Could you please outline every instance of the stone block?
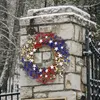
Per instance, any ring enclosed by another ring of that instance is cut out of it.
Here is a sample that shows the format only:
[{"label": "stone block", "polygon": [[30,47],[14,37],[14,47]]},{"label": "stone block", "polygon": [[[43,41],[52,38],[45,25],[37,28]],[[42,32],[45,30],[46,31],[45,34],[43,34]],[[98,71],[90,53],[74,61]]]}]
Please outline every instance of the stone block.
[{"label": "stone block", "polygon": [[60,77],[58,76],[60,75],[57,75],[55,81],[52,83],[64,83],[64,78]]},{"label": "stone block", "polygon": [[83,28],[82,37],[83,35],[83,43],[85,43],[85,38],[86,30],[87,29]]},{"label": "stone block", "polygon": [[21,94],[21,98],[31,98],[32,96],[32,87],[21,87],[21,91],[20,89]]},{"label": "stone block", "polygon": [[62,84],[58,84],[56,85],[48,85],[38,86],[34,87],[34,91],[33,89],[34,92],[39,92],[50,91],[63,90],[64,89],[64,85]]},{"label": "stone block", "polygon": [[[20,86],[34,86],[41,85],[43,84],[36,81],[36,80],[31,78],[31,77],[27,75],[25,71],[22,69],[20,71]],[[55,81],[53,82],[54,84],[59,83],[63,83],[64,79],[59,77],[57,74]],[[47,83],[50,84],[52,83]]]},{"label": "stone block", "polygon": [[52,32],[52,30],[53,26],[49,25],[50,26],[39,26],[39,31],[42,32]]},{"label": "stone block", "polygon": [[65,83],[66,89],[70,89],[81,90],[81,80],[80,75],[72,73],[70,73],[66,75],[65,79]]},{"label": "stone block", "polygon": [[47,94],[45,93],[34,93],[34,98],[47,98]]},{"label": "stone block", "polygon": [[76,65],[76,71],[77,73],[81,73],[82,71],[82,66]]},{"label": "stone block", "polygon": [[87,78],[86,73],[86,67],[82,67],[82,80],[83,84],[86,84],[87,83],[87,79],[85,78]]},{"label": "stone block", "polygon": [[57,34],[59,36],[63,38],[64,39],[74,39],[74,25],[71,23],[67,24],[61,24],[59,28],[59,30]]},{"label": "stone block", "polygon": [[43,52],[43,60],[48,60],[53,57],[51,57],[51,52]]},{"label": "stone block", "polygon": [[84,60],[82,58],[76,57],[76,65],[84,66]]},{"label": "stone block", "polygon": [[44,69],[44,65],[46,69],[47,68],[53,64],[53,60],[49,59],[51,60],[45,61],[42,62],[42,66]]},{"label": "stone block", "polygon": [[66,41],[67,44],[69,48],[69,53],[73,55],[80,56],[82,56],[82,44],[78,43],[74,41]]},{"label": "stone block", "polygon": [[42,53],[41,52],[39,53],[35,53],[34,56],[35,63],[42,63]]},{"label": "stone block", "polygon": [[51,51],[51,48],[49,46],[45,46],[39,49],[40,52]]},{"label": "stone block", "polygon": [[79,34],[79,42],[83,43],[83,29],[84,28],[80,27]]},{"label": "stone block", "polygon": [[84,94],[87,90],[87,86],[82,83],[81,82],[81,87],[83,93],[84,91]]},{"label": "stone block", "polygon": [[79,41],[80,37],[81,34],[82,35],[81,33],[80,35],[81,28],[81,26],[77,25],[75,25],[75,41]]},{"label": "stone block", "polygon": [[20,35],[24,35],[27,34],[26,28],[21,28],[20,31]]},{"label": "stone block", "polygon": [[76,100],[76,92],[72,91],[60,91],[58,92],[50,92],[48,93],[48,97],[52,98],[53,97],[66,97],[66,100]]},{"label": "stone block", "polygon": [[21,69],[20,72],[20,86],[29,86],[40,85],[42,83],[38,83],[34,78],[33,80],[30,76],[29,77],[23,69]]},{"label": "stone block", "polygon": [[20,39],[20,47],[22,47],[25,43],[26,41],[27,43],[28,37],[26,34],[25,36],[21,36]]},{"label": "stone block", "polygon": [[75,62],[75,57],[73,56],[69,56],[69,58],[67,58],[71,61],[68,63],[69,62],[64,62],[66,66],[65,68],[66,72],[75,72],[75,65],[76,67]]},{"label": "stone block", "polygon": [[[47,26],[39,26],[39,31],[42,32],[51,32],[57,34],[58,33],[59,35],[60,30],[60,26],[62,26],[62,31],[63,30],[64,30],[63,27],[65,26],[59,25],[49,25]],[[65,24],[63,25],[68,25],[66,24]],[[63,34],[62,35],[63,37]],[[64,32],[64,31],[63,31],[63,32]]]}]

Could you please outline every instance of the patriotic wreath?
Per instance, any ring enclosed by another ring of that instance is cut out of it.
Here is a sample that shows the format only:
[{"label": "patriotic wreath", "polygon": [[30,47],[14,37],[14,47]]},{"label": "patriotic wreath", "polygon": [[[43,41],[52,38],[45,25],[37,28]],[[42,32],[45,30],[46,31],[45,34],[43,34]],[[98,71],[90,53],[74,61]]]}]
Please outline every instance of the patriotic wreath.
[{"label": "patriotic wreath", "polygon": [[[24,68],[24,69],[30,77],[31,76],[34,80],[35,79],[39,82],[43,82],[41,83],[45,84],[49,82],[53,82],[56,78],[56,75],[59,74],[60,76],[63,72],[64,68],[64,62],[69,62],[68,55],[69,57],[69,51],[67,46],[64,40],[60,37],[59,37],[53,33],[39,33],[37,34],[33,37],[28,40],[23,46],[21,52],[22,61]],[[45,46],[49,46],[51,49],[54,55],[54,62],[51,66],[40,68],[35,62],[34,57],[34,53],[38,51],[41,48]]]}]

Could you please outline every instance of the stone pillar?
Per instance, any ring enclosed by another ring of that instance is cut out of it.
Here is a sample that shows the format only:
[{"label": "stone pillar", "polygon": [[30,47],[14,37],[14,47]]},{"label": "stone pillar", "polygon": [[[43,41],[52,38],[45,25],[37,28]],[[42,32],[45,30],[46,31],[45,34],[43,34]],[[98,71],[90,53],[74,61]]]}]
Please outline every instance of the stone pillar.
[{"label": "stone pillar", "polygon": [[85,32],[86,28],[89,28],[93,34],[95,29],[96,24],[93,22],[89,20],[89,14],[75,7],[71,6],[61,6],[57,7],[52,7],[37,9],[32,9],[28,11],[28,17],[24,17],[20,19],[20,23],[21,29],[20,28],[21,40],[21,47],[26,40],[27,40],[28,34],[34,34],[35,30],[37,33],[38,31],[43,32],[52,32],[63,38],[66,42],[68,44],[70,56],[69,58],[70,60],[70,64],[67,68],[63,78],[59,79],[59,76],[53,83],[45,85],[38,83],[34,80],[30,78],[30,77],[26,75],[25,71],[21,68],[20,78],[21,94],[21,99],[24,100],[25,100],[25,98],[31,99],[29,98],[45,98],[62,97],[66,97],[67,99],[68,100],[79,100],[86,90],[86,88],[84,84],[86,84],[86,71],[83,54],[82,55],[85,38]]}]

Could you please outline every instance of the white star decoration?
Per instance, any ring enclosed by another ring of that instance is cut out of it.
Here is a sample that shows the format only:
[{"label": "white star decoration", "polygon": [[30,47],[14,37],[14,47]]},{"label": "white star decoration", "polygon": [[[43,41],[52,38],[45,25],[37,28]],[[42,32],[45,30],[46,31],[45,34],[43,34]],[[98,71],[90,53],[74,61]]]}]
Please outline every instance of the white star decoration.
[{"label": "white star decoration", "polygon": [[54,66],[51,66],[51,69],[54,69]]},{"label": "white star decoration", "polygon": [[33,66],[34,67],[36,67],[35,63]]},{"label": "white star decoration", "polygon": [[63,62],[61,62],[58,64],[62,66],[63,64]]},{"label": "white star decoration", "polygon": [[30,52],[30,55],[33,55],[33,52]]},{"label": "white star decoration", "polygon": [[57,45],[57,42],[56,42],[53,44]]},{"label": "white star decoration", "polygon": [[39,72],[42,72],[42,69],[39,69]]},{"label": "white star decoration", "polygon": [[48,69],[46,69],[45,72],[48,72]]},{"label": "white star decoration", "polygon": [[32,62],[35,60],[31,59],[29,60]]},{"label": "white star decoration", "polygon": [[61,50],[62,49],[65,47],[61,46]]},{"label": "white star decoration", "polygon": [[58,47],[55,47],[56,52],[58,49]]},{"label": "white star decoration", "polygon": [[36,49],[34,47],[33,52],[36,52]]},{"label": "white star decoration", "polygon": [[57,55],[60,57],[62,57],[62,54]]},{"label": "white star decoration", "polygon": [[45,36],[45,38],[48,38],[48,36]]},{"label": "white star decoration", "polygon": [[39,76],[42,77],[42,74]]},{"label": "white star decoration", "polygon": [[27,61],[25,58],[24,61]]},{"label": "white star decoration", "polygon": [[36,70],[34,67],[33,70]]},{"label": "white star decoration", "polygon": [[53,43],[52,39],[51,41],[50,39],[49,43]]},{"label": "white star decoration", "polygon": [[48,76],[49,75],[45,75],[46,79]]},{"label": "white star decoration", "polygon": [[42,43],[43,41],[41,38],[39,42]]}]

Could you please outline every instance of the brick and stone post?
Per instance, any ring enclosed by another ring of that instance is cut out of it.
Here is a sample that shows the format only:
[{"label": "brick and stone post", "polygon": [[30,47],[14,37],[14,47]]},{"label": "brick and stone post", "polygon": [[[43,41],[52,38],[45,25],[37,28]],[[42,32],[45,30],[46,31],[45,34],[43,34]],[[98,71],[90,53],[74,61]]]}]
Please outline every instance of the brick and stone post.
[{"label": "brick and stone post", "polygon": [[[70,56],[69,59],[70,59],[70,63],[68,67],[66,67],[66,70],[64,75],[63,78],[59,78],[58,75],[56,79],[53,83],[45,85],[44,85],[40,83],[36,82],[36,80],[32,79],[28,76],[27,75],[23,69],[21,67],[20,76],[21,96],[21,98],[22,100],[34,98],[41,98],[66,97],[67,99],[68,100],[80,100],[81,96],[84,95],[84,94],[86,90],[85,83],[86,85],[86,71],[83,54],[82,55],[85,39],[85,32],[86,28],[89,28],[90,29],[92,33],[94,33],[95,27],[95,23],[89,20],[90,17],[89,14],[75,7],[71,6],[61,6],[57,7],[52,7],[37,9],[32,9],[28,11],[27,17],[24,17],[20,19],[20,27],[21,25],[20,34],[21,35],[20,42],[21,47],[27,40],[27,36],[28,38],[29,34],[32,35],[36,32],[52,32],[63,38],[66,42],[68,44]],[[39,54],[36,55],[40,58],[40,61],[42,64],[41,59],[43,59]],[[48,56],[45,56],[45,58],[47,57],[48,59]],[[46,47],[45,50],[48,50]],[[43,48],[41,51],[44,50]]]}]

